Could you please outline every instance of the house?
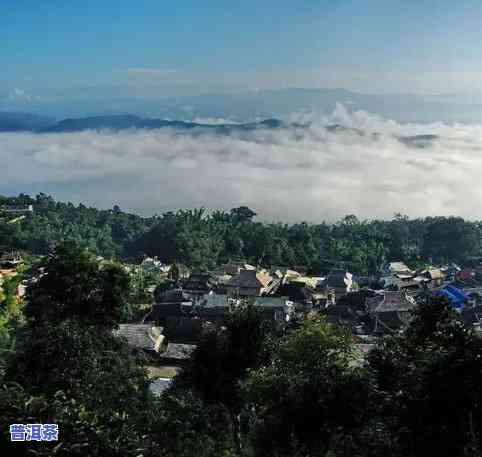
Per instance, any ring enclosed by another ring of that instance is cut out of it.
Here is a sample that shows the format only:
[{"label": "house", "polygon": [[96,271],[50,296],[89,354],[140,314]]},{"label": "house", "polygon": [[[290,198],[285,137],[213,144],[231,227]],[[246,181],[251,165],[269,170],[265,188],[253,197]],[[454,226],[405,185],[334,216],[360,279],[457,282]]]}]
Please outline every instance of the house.
[{"label": "house", "polygon": [[244,270],[235,276],[225,285],[228,296],[251,297],[259,296],[273,292],[276,287],[280,284],[280,281],[274,278],[265,271],[248,270]]},{"label": "house", "polygon": [[148,257],[141,262],[140,266],[143,271],[151,273],[167,274],[172,265],[164,264],[156,257],[152,258]]},{"label": "house", "polygon": [[23,259],[21,255],[19,253],[15,252],[12,252],[8,253],[4,253],[4,254],[0,256],[0,269],[14,269],[16,268],[23,263]]},{"label": "house", "polygon": [[330,290],[334,293],[337,300],[344,295],[352,291],[353,287],[353,275],[345,270],[332,270],[328,275],[324,283],[326,288]]},{"label": "house", "polygon": [[438,296],[443,296],[447,298],[452,306],[458,310],[462,310],[470,301],[470,297],[466,294],[460,289],[452,284],[450,284],[438,290],[434,294]]},{"label": "house", "polygon": [[457,265],[453,263],[452,264],[442,267],[441,270],[445,276],[446,280],[450,281],[454,281],[457,275],[461,270],[461,268]]},{"label": "house", "polygon": [[421,276],[425,278],[430,282],[430,286],[434,287],[438,287],[443,285],[446,276],[445,275],[442,271],[441,269],[435,268],[429,268],[419,273],[419,276]]},{"label": "house", "polygon": [[400,279],[395,276],[387,287],[388,289],[393,290],[399,290],[411,295],[415,295],[419,293],[423,289],[425,288],[427,284],[430,280],[424,277],[413,277],[409,279]]},{"label": "house", "polygon": [[153,323],[164,328],[164,333],[169,341],[184,342],[198,341],[202,333],[202,322],[196,318],[193,301],[186,293],[180,289],[167,291],[160,301],[154,304],[150,312],[143,318],[143,323]]},{"label": "house", "polygon": [[182,367],[186,365],[188,361],[197,346],[193,344],[169,343],[167,346],[159,355],[160,360],[162,364],[166,364],[171,366]]},{"label": "house", "polygon": [[284,276],[283,280],[274,293],[274,295],[281,297],[285,297],[294,302],[297,307],[300,311],[305,311],[311,309],[312,307],[323,308],[327,305],[329,298],[329,294],[324,286],[325,278],[321,277],[311,277],[298,275],[289,277]]},{"label": "house", "polygon": [[294,316],[295,310],[294,303],[285,297],[256,297],[254,300],[253,305],[259,309],[260,309],[264,317],[268,320],[276,322],[280,324],[282,323],[289,322]]},{"label": "house", "polygon": [[155,304],[167,304],[174,303],[188,305],[192,305],[193,303],[191,296],[181,289],[173,289],[165,291],[164,295],[159,295],[158,300]]},{"label": "house", "polygon": [[287,275],[284,278],[283,282],[286,283],[301,283],[312,289],[317,289],[318,285],[323,284],[326,278],[325,277],[313,276],[305,276],[299,275],[295,277],[291,277]]},{"label": "house", "polygon": [[219,327],[225,325],[227,317],[232,309],[235,309],[231,305],[226,302],[225,304],[221,304],[217,305],[201,307],[198,311],[198,315],[202,322],[208,326],[213,325]]},{"label": "house", "polygon": [[326,321],[330,324],[353,328],[357,325],[359,325],[359,317],[356,312],[350,307],[346,305],[336,305],[334,306],[329,306],[323,313],[326,317]]},{"label": "house", "polygon": [[[242,304],[243,299],[233,298],[227,295],[215,294],[211,293],[206,296],[202,306],[197,309],[198,316],[204,321],[220,325],[224,323],[229,312]],[[266,320],[276,322],[280,324],[288,322],[294,316],[294,304],[285,297],[266,297],[262,296],[249,298],[248,302],[259,309]]]},{"label": "house", "polygon": [[196,310],[199,317],[204,323],[213,324],[217,326],[221,326],[225,324],[227,314],[242,302],[239,298],[229,297],[225,294],[220,294],[212,292],[206,294],[200,302],[200,307]]},{"label": "house", "polygon": [[114,335],[122,337],[126,339],[129,346],[135,353],[146,355],[151,357],[155,356],[161,352],[165,341],[165,337],[162,333],[163,329],[160,327],[154,326],[150,324],[120,324],[118,328],[113,331]]},{"label": "house", "polygon": [[192,302],[173,302],[169,303],[157,303],[153,305],[149,313],[144,317],[143,322],[146,323],[151,322],[155,322],[161,325],[165,323],[166,319],[171,318],[189,317],[192,315],[192,311],[193,307]]},{"label": "house", "polygon": [[220,267],[220,273],[223,275],[228,275],[233,276],[238,275],[241,271],[246,270],[256,270],[256,267],[251,265],[244,262],[234,262],[232,261]]},{"label": "house", "polygon": [[31,205],[1,205],[0,208],[0,212],[3,212],[12,215],[25,215],[33,213],[34,210],[33,205],[29,204]]},{"label": "house", "polygon": [[185,281],[183,285],[183,292],[189,296],[191,296],[194,298],[198,298],[210,292],[214,288],[216,287],[217,283],[215,279],[212,274],[206,273],[193,273]]},{"label": "house", "polygon": [[456,279],[462,282],[469,283],[475,283],[476,271],[470,268],[464,268],[463,270],[459,271],[456,275]]},{"label": "house", "polygon": [[336,304],[327,307],[322,313],[327,316],[327,321],[333,324],[347,326],[351,328],[354,333],[358,333],[358,329],[366,327],[371,321],[369,317],[369,300],[375,298],[375,306],[370,307],[373,309],[379,304],[380,300],[377,300],[377,297],[381,297],[374,291],[369,289],[364,289],[359,291],[347,293],[336,302]]},{"label": "house", "polygon": [[408,281],[414,278],[414,276],[417,274],[409,268],[404,262],[397,261],[388,263],[382,268],[381,272],[381,276],[380,280],[384,288],[390,287],[394,287],[398,288],[400,283],[403,281]]},{"label": "house", "polygon": [[276,291],[275,295],[279,297],[287,297],[289,300],[308,308],[314,305],[313,300],[313,296],[316,292],[308,287],[307,287],[305,283],[293,281],[294,282],[285,283],[281,284]]},{"label": "house", "polygon": [[413,276],[414,272],[403,262],[399,261],[394,261],[396,262],[390,262],[384,266],[382,270],[382,274],[385,276],[390,275],[402,275],[404,274]]},{"label": "house", "polygon": [[302,276],[301,273],[287,267],[283,267],[279,266],[277,267],[272,267],[271,271],[272,271],[275,276],[284,279],[282,280],[288,282],[291,280],[295,280],[300,277]]},{"label": "house", "polygon": [[149,379],[150,379],[149,388],[150,392],[155,396],[159,396],[172,385],[175,376],[187,365],[192,354],[196,347],[196,345],[169,342],[167,345],[163,345],[163,349],[157,356],[156,363],[146,367]]},{"label": "house", "polygon": [[412,312],[417,306],[415,301],[412,297],[401,291],[383,291],[381,295],[381,300],[377,303],[372,301],[372,304],[375,304],[372,314],[374,319],[374,324],[373,333],[378,334],[391,333],[397,331],[408,324],[412,316]]}]

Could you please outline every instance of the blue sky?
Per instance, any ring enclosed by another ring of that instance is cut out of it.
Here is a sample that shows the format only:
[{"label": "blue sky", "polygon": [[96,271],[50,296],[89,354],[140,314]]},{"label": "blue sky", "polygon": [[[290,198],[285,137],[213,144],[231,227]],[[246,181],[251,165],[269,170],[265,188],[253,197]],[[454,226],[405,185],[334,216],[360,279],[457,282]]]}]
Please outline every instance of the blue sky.
[{"label": "blue sky", "polygon": [[330,0],[245,0],[241,2],[209,1],[84,0],[79,2],[23,0],[1,0],[0,29],[0,90],[14,98],[41,96],[59,91],[77,89],[110,91],[126,86],[133,92],[156,86],[157,94],[244,89],[292,87],[340,87],[369,93],[404,92],[432,93],[482,90],[482,58],[480,52],[482,37],[482,2],[474,0],[449,1],[443,0]]},{"label": "blue sky", "polygon": [[[219,122],[306,114],[313,124],[301,137],[299,131],[254,132],[239,138],[181,135],[166,131],[87,132],[67,134],[1,133],[0,158],[8,166],[0,168],[0,193],[51,192],[55,197],[108,208],[117,202],[122,208],[147,214],[173,209],[203,206],[228,209],[240,205],[250,206],[269,220],[332,220],[349,213],[365,217],[389,217],[395,212],[417,216],[454,214],[472,218],[482,199],[482,51],[482,2],[478,0],[204,0],[44,0],[0,0],[0,111],[18,110],[61,118],[128,112],[145,116]],[[435,134],[439,138],[422,151],[398,141],[402,135]],[[344,89],[369,94],[403,94],[397,96],[373,97],[339,91],[306,91],[260,92],[256,89],[280,89],[290,87]],[[351,132],[328,134],[323,127],[329,124],[340,124],[379,134],[353,137]],[[411,97],[405,94],[448,94],[442,97]],[[173,95],[201,95],[206,97],[165,98]]]}]

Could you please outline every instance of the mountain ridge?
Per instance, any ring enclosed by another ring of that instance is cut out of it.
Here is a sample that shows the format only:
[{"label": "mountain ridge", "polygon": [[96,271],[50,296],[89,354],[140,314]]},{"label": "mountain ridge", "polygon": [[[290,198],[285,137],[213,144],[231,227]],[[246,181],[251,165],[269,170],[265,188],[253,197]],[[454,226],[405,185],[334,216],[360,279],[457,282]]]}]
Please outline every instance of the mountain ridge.
[{"label": "mountain ridge", "polygon": [[[1,117],[4,113],[0,112],[0,132],[29,132],[41,134],[54,133],[69,133],[87,131],[119,131],[133,129],[150,130],[168,128],[180,131],[188,131],[200,133],[228,134],[238,132],[247,132],[259,130],[273,130],[290,127],[295,128],[308,128],[311,124],[287,123],[278,119],[272,118],[254,122],[240,123],[210,124],[187,121],[162,119],[142,117],[130,114],[104,115],[75,118],[68,118],[54,122],[46,117],[25,113],[10,113]],[[426,147],[439,138],[437,135],[425,134],[426,135],[402,136],[395,136],[395,138],[407,146],[422,148]],[[349,133],[362,136],[368,134],[378,136],[378,132],[365,132],[357,128],[344,126],[339,124],[329,124],[324,127],[326,131],[335,134]]]}]

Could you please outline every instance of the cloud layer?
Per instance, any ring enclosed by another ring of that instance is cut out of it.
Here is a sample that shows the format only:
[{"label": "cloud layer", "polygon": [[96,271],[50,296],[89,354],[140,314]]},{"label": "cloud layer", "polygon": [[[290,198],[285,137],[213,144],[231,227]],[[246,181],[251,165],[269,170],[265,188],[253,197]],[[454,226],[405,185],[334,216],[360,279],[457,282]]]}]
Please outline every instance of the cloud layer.
[{"label": "cloud layer", "polygon": [[[265,220],[300,221],[316,222],[335,219],[347,214],[355,214],[362,218],[389,218],[396,212],[416,216],[456,214],[472,219],[480,218],[479,208],[482,202],[482,125],[402,124],[364,112],[350,113],[341,105],[330,117],[316,119],[294,116],[297,121],[311,121],[310,127],[259,131],[226,136],[178,132],[169,130],[71,133],[65,134],[0,134],[0,191],[6,193],[55,189],[55,197],[106,207],[117,203],[124,209],[146,214],[172,209],[204,206],[227,209],[240,205],[250,205]],[[401,141],[400,137],[427,134],[438,136],[422,146]],[[328,130],[324,127],[335,123],[358,130],[340,129]]]}]

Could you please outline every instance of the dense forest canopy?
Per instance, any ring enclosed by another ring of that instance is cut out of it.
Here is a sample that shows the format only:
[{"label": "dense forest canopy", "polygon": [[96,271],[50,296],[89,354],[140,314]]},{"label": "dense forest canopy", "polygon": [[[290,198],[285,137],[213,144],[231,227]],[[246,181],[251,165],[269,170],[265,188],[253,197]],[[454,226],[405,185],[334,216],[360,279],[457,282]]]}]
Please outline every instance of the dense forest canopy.
[{"label": "dense forest canopy", "polygon": [[137,215],[122,212],[118,206],[114,206],[112,210],[101,210],[87,207],[82,204],[76,206],[71,203],[56,202],[53,198],[44,194],[40,194],[33,198],[27,195],[21,194],[16,197],[0,197],[0,205],[33,205],[34,212],[15,223],[10,223],[6,217],[2,222],[2,212],[0,208],[0,246],[22,250],[35,254],[45,254],[51,251],[52,247],[61,240],[74,241],[105,257],[117,257],[122,255],[125,245],[138,237],[152,226],[156,218],[143,218]]},{"label": "dense forest canopy", "polygon": [[414,267],[429,262],[462,262],[471,257],[480,255],[481,241],[481,221],[466,221],[459,217],[430,217],[413,219],[397,214],[390,221],[372,220],[360,220],[351,214],[334,223],[307,224],[303,222],[292,224],[262,222],[256,219],[257,213],[246,207],[235,208],[230,211],[197,209],[172,212],[148,218],[126,213],[116,206],[111,210],[100,210],[70,203],[57,202],[50,196],[39,194],[34,198],[22,194],[16,197],[0,197],[0,204],[34,204],[34,212],[14,223],[0,216],[0,246],[22,250],[36,254],[46,254],[60,240],[75,241],[104,257],[129,257],[156,256],[167,263],[177,262],[199,269],[209,269],[225,261],[239,259],[262,265],[306,266],[313,273],[324,272],[336,266],[343,266],[355,273],[368,274],[377,271],[388,260],[403,260]]}]

